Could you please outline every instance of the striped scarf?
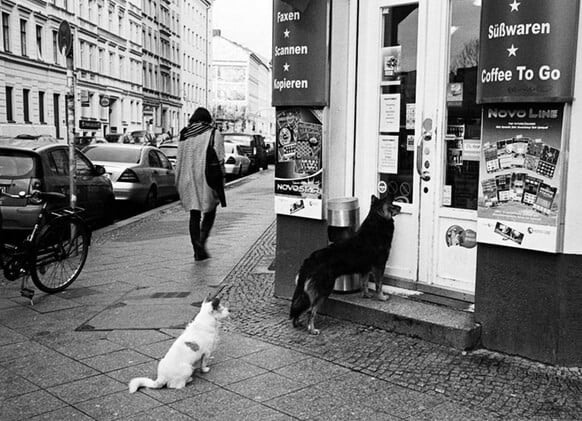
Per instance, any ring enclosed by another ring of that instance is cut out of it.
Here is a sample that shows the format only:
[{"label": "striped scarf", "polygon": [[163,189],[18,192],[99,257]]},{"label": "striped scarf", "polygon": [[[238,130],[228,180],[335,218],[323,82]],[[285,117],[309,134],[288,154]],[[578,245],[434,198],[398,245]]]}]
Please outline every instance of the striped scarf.
[{"label": "striped scarf", "polygon": [[180,135],[180,141],[183,141],[191,137],[197,136],[207,131],[215,128],[214,125],[204,122],[195,122],[181,130]]}]

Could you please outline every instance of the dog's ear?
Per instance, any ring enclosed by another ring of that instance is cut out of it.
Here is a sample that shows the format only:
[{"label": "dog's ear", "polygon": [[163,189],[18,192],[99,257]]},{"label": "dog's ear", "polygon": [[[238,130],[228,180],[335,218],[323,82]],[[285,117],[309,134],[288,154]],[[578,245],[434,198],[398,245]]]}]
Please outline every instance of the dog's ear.
[{"label": "dog's ear", "polygon": [[379,200],[378,197],[374,196],[376,195],[371,195],[371,205],[373,205]]},{"label": "dog's ear", "polygon": [[214,298],[212,301],[212,307],[214,311],[217,311],[219,307],[220,303],[220,299],[218,298]]}]

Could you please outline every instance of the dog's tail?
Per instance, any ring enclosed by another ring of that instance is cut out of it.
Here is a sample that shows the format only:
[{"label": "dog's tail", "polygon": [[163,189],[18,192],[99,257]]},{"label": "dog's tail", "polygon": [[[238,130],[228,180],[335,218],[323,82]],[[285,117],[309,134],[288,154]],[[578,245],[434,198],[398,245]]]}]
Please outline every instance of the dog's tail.
[{"label": "dog's tail", "polygon": [[311,305],[310,299],[304,288],[305,284],[305,276],[302,269],[296,277],[296,286],[292,300],[290,311],[290,319],[296,320],[304,311],[308,310]]},{"label": "dog's tail", "polygon": [[138,378],[133,378],[129,383],[129,393],[135,393],[140,387],[144,387],[157,389],[162,387],[166,384],[166,380],[158,377],[155,381],[151,379],[143,377]]}]

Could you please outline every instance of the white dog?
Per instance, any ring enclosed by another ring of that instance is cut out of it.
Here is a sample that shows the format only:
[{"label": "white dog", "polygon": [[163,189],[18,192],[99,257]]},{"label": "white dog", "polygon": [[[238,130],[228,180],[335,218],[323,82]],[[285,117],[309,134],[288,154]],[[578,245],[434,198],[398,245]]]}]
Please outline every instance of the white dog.
[{"label": "white dog", "polygon": [[196,362],[200,361],[202,373],[206,373],[210,370],[207,363],[218,342],[218,337],[220,321],[229,315],[228,309],[221,305],[218,297],[209,302],[205,300],[202,304],[200,311],[192,322],[190,322],[183,332],[172,345],[163,359],[159,362],[156,381],[144,377],[132,379],[129,383],[130,394],[136,392],[140,387],[155,388],[166,387],[180,389],[192,380]]}]

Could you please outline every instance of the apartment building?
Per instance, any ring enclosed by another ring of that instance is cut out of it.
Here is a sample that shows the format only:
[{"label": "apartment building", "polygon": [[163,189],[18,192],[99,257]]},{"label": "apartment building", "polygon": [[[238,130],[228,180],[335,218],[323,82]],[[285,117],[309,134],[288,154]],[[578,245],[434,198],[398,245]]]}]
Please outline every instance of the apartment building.
[{"label": "apartment building", "polygon": [[[153,134],[177,133],[197,106],[207,105],[209,88],[208,77],[209,49],[211,25],[211,0],[50,0],[46,1],[24,0],[0,0],[1,25],[0,40],[0,135],[45,134],[67,140],[67,117],[66,113],[67,71],[66,57],[58,49],[58,27],[65,20],[72,28],[75,90],[75,136],[77,142],[83,143],[110,135],[146,130]],[[181,26],[181,16],[187,16],[185,26]]]},{"label": "apartment building", "polygon": [[0,135],[35,134],[49,134],[61,138],[66,137],[65,97],[66,89],[66,67],[65,58],[57,50],[57,31],[62,20],[72,20],[74,16],[74,1],[56,0],[50,4],[43,2],[1,0],[0,5],[1,23],[0,44]]},{"label": "apartment building", "polygon": [[254,132],[270,135],[274,132],[274,110],[271,106],[271,92],[270,87],[271,71],[270,64],[263,58],[241,44],[223,37],[220,30],[216,29],[213,33],[213,54],[212,65],[213,69],[212,84],[213,103],[212,109],[215,119],[221,123],[223,130],[235,131]]},{"label": "apartment building", "polygon": [[210,71],[212,52],[212,1],[204,0],[186,0],[182,2],[181,16],[186,16],[190,18],[181,20],[182,30],[181,36],[182,42],[182,57],[181,80],[182,84],[181,97],[183,105],[181,113],[181,125],[184,126],[197,107],[202,106],[208,108],[211,92],[210,79]]}]

